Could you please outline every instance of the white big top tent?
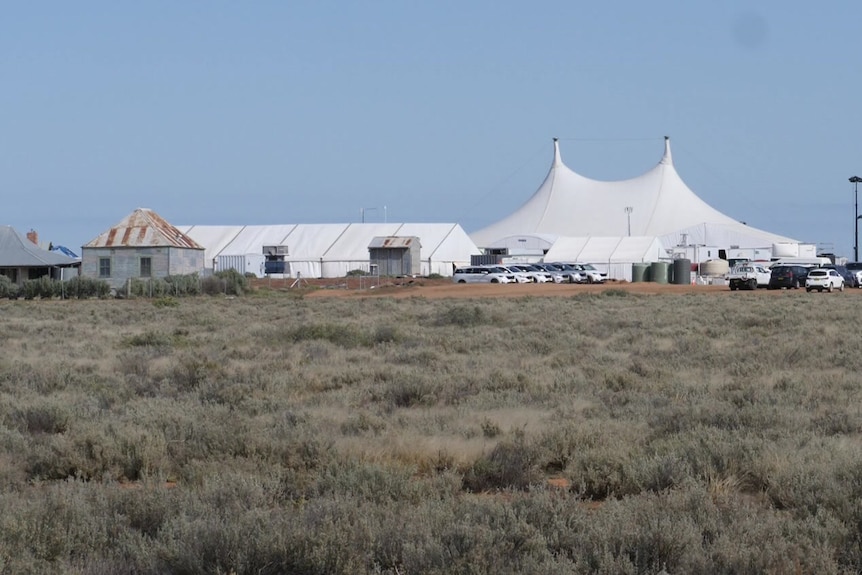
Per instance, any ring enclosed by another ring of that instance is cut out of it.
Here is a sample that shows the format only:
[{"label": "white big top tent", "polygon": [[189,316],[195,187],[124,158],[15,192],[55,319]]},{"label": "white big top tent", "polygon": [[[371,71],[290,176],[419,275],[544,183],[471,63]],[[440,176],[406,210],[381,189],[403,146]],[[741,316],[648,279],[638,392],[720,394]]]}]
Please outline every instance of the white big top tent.
[{"label": "white big top tent", "polygon": [[767,247],[777,243],[796,243],[793,239],[751,227],[728,216],[710,206],[695,194],[682,180],[674,168],[669,139],[665,138],[664,154],[656,166],[638,177],[617,181],[599,181],[584,177],[567,167],[561,160],[558,140],[554,138],[554,157],[548,175],[535,193],[519,208],[508,216],[470,235],[478,247],[487,248],[502,238],[520,234],[549,235],[559,238],[624,237],[658,238],[666,249],[680,244],[748,248]]},{"label": "white big top tent", "polygon": [[[367,272],[370,268],[369,247],[375,237],[418,237],[420,244],[421,275],[438,274],[451,277],[454,266],[470,264],[471,256],[481,253],[460,225],[451,223],[349,223],[345,224],[300,224],[229,226],[207,225],[176,226],[184,233],[206,248],[205,259],[208,269],[213,269],[218,261],[244,257],[262,262],[263,246],[286,246],[284,260],[289,266],[291,276],[315,278],[330,277],[343,277],[350,271],[360,269]],[[260,275],[260,266],[256,264],[247,270]]]}]

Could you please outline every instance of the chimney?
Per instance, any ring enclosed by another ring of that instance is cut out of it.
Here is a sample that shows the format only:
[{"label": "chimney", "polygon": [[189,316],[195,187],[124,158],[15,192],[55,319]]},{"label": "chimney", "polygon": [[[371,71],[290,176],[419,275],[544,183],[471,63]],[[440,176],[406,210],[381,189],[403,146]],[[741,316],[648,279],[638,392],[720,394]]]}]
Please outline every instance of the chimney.
[{"label": "chimney", "polygon": [[38,246],[38,234],[35,230],[31,229],[26,235],[27,239],[33,243],[34,244]]}]

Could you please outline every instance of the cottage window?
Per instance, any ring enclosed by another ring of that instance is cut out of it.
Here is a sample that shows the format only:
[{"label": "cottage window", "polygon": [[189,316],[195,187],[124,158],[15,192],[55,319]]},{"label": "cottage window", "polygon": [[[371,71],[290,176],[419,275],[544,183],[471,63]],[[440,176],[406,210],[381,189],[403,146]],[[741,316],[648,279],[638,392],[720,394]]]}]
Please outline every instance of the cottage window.
[{"label": "cottage window", "polygon": [[104,258],[99,258],[99,277],[104,278],[111,277],[111,259],[107,257],[102,257]]},{"label": "cottage window", "polygon": [[140,262],[140,277],[151,277],[152,273],[152,266],[151,257],[141,257]]}]

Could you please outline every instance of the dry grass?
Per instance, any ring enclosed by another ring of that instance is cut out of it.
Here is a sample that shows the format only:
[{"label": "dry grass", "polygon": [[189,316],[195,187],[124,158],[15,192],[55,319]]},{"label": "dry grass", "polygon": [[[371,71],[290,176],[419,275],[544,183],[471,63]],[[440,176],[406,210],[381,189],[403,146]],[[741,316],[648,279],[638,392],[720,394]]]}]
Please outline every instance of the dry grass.
[{"label": "dry grass", "polygon": [[192,298],[167,307],[146,300],[0,302],[0,506],[0,573],[158,573],[162,572],[309,573],[624,573],[859,572],[862,565],[862,389],[862,343],[852,332],[858,316],[856,296],[791,293],[734,297],[686,293],[652,295],[586,290],[559,297],[468,299],[298,297],[297,293],[259,292],[243,298]]}]

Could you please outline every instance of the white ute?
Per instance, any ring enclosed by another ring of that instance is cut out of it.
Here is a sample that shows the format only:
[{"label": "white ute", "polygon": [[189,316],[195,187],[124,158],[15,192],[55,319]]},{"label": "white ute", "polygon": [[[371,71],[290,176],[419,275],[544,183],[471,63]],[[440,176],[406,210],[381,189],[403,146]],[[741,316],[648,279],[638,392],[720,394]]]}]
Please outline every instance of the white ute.
[{"label": "white ute", "polygon": [[768,287],[770,281],[771,273],[768,269],[759,264],[747,263],[743,263],[735,266],[730,272],[727,277],[731,291],[739,289],[756,289],[759,287]]}]

